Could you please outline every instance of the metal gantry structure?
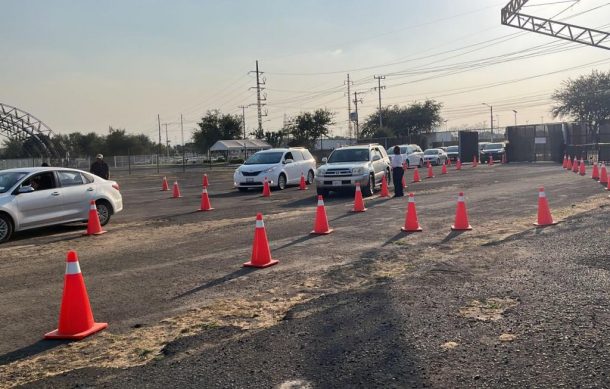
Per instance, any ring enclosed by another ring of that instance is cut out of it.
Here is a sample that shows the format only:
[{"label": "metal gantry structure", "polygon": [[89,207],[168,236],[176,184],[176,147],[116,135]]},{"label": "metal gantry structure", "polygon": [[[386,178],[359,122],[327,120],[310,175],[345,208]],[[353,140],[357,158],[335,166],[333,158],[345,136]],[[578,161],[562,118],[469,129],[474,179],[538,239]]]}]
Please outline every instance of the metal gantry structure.
[{"label": "metal gantry structure", "polygon": [[53,133],[49,127],[39,119],[27,112],[17,108],[0,102],[0,135],[23,142],[24,150],[31,156],[59,159],[65,157],[63,148],[59,145],[52,141]]},{"label": "metal gantry structure", "polygon": [[610,50],[610,33],[594,29],[556,21],[540,17],[524,14],[519,11],[529,0],[511,0],[501,11],[501,23],[510,26],[525,30],[534,32],[599,48]]}]

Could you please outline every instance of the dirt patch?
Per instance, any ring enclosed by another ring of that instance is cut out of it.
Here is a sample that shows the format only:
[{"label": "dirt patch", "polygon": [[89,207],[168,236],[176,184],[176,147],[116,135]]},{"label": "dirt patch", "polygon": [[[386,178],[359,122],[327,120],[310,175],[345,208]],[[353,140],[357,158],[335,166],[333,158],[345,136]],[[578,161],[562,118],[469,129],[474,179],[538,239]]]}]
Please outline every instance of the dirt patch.
[{"label": "dirt patch", "polygon": [[456,342],[450,341],[441,345],[441,348],[446,351],[454,349],[458,347],[460,345]]},{"label": "dirt patch", "polygon": [[502,342],[511,342],[515,340],[517,335],[505,333],[499,336],[499,340]]},{"label": "dirt patch", "polygon": [[516,300],[511,298],[497,298],[493,297],[482,301],[476,300],[471,301],[468,305],[459,309],[459,314],[464,317],[471,318],[482,321],[496,321],[501,319],[504,312],[509,309],[515,307],[520,303]]}]

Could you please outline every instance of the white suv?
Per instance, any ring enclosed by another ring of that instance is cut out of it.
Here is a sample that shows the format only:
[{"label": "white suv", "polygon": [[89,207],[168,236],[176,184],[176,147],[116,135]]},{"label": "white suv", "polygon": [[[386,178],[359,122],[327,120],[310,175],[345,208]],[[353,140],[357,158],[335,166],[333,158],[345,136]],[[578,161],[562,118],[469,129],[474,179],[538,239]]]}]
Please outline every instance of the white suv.
[{"label": "white suv", "polygon": [[363,196],[371,196],[377,184],[381,182],[384,174],[389,181],[390,175],[390,163],[389,158],[383,146],[376,144],[368,144],[344,147],[335,149],[330,155],[328,159],[323,159],[324,164],[318,168],[316,177],[317,193],[320,195],[326,195],[330,190],[337,191],[343,189],[353,189],[356,185],[356,183],[360,183],[362,190]]},{"label": "white suv", "polygon": [[304,175],[308,184],[312,184],[314,181],[316,165],[316,161],[309,151],[304,148],[296,147],[294,148],[277,148],[257,152],[245,161],[245,163],[235,170],[234,177],[234,186],[241,191],[246,191],[250,188],[263,187],[265,176],[269,182],[270,186],[274,186],[281,190],[288,185],[295,184],[299,184],[301,175]]}]

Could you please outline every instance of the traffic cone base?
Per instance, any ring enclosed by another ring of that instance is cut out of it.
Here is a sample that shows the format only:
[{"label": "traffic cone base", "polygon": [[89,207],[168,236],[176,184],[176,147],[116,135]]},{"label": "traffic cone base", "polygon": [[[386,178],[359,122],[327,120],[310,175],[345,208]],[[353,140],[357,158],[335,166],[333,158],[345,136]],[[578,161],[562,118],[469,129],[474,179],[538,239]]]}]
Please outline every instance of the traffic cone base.
[{"label": "traffic cone base", "polygon": [[92,327],[85,331],[79,333],[73,334],[61,334],[58,329],[50,332],[44,335],[44,339],[55,339],[76,340],[80,340],[90,335],[100,331],[108,327],[108,323],[94,323]]},{"label": "traffic cone base", "polygon": [[328,229],[328,230],[320,232],[318,232],[314,230],[311,231],[310,234],[315,235],[326,235],[331,233],[335,230],[331,228]]},{"label": "traffic cone base", "polygon": [[273,260],[274,259],[271,260],[265,264],[262,265],[256,264],[250,261],[243,264],[243,267],[249,267],[262,268],[266,268],[274,265],[280,262],[278,261],[280,260]]},{"label": "traffic cone base", "polygon": [[405,227],[401,227],[401,230],[404,232],[421,232],[424,230],[420,227],[415,228],[417,229],[406,229]]},{"label": "traffic cone base", "polygon": [[452,225],[451,228],[451,230],[456,231],[464,231],[471,230],[473,229],[470,224],[466,227],[461,227],[459,228],[454,225]]}]

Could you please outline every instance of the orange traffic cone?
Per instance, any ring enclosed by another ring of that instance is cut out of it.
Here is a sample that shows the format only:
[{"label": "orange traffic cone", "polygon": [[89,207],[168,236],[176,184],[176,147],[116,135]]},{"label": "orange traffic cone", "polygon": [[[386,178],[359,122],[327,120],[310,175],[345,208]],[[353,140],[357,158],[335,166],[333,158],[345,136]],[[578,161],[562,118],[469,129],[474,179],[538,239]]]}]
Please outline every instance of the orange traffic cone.
[{"label": "orange traffic cone", "polygon": [[586,174],[586,168],[583,157],[581,158],[579,170],[579,174],[582,176],[585,176]]},{"label": "orange traffic cone", "polygon": [[177,181],[175,181],[173,185],[173,191],[172,198],[180,198],[182,197],[180,191],[179,186]]},{"label": "orange traffic cone", "polygon": [[208,194],[207,187],[208,186],[204,186],[202,190],[201,201],[201,203],[199,211],[210,211],[215,209],[211,207],[211,205]]},{"label": "orange traffic cone", "polygon": [[365,212],[366,210],[360,187],[360,183],[356,183],[355,197],[354,206],[352,212]]},{"label": "orange traffic cone", "polygon": [[449,167],[453,166],[452,165],[451,159],[449,157],[447,160],[447,163],[446,163],[448,166]]},{"label": "orange traffic cone", "polygon": [[204,187],[208,187],[209,185],[208,177],[207,174],[204,174],[202,180],[202,186]]},{"label": "orange traffic cone", "polygon": [[409,232],[420,232],[423,230],[419,224],[416,211],[414,194],[409,192],[408,205],[407,210],[405,218],[405,225],[401,229],[402,231]]},{"label": "orange traffic cone", "polygon": [[608,182],[609,182],[606,168],[605,163],[602,163],[599,182],[602,184],[608,184]]},{"label": "orange traffic cone", "polygon": [[478,161],[476,156],[473,156],[472,168],[473,167],[477,167],[478,165]]},{"label": "orange traffic cone", "polygon": [[563,169],[566,169],[567,167],[567,158],[566,154],[564,154],[562,166]]},{"label": "orange traffic cone", "polygon": [[436,177],[434,175],[432,166],[430,162],[428,162],[428,169],[427,178],[432,178]]},{"label": "orange traffic cone", "polygon": [[402,181],[401,183],[404,190],[405,189],[407,188],[406,177],[405,179],[405,175],[403,172]]},{"label": "orange traffic cone", "polygon": [[591,178],[595,180],[599,180],[600,176],[599,175],[599,171],[597,162],[594,162],[592,170],[592,176]]},{"label": "orange traffic cone", "polygon": [[455,223],[451,227],[452,230],[473,230],[469,223],[467,213],[466,207],[464,199],[464,192],[459,192],[458,197],[456,210]]},{"label": "orange traffic cone", "polygon": [[489,153],[488,161],[488,165],[494,165],[494,160],[492,155],[490,154]]},{"label": "orange traffic cone", "polygon": [[609,179],[607,185],[606,190],[609,191],[610,191],[610,181]]},{"label": "orange traffic cone", "polygon": [[69,251],[67,255],[66,264],[66,271],[64,279],[64,284],[62,300],[60,310],[58,328],[44,335],[44,339],[60,339],[79,340],[108,327],[108,323],[96,323],[94,320],[86,288],[79,264],[76,251]]},{"label": "orange traffic cone", "polygon": [[416,166],[414,171],[413,182],[421,182],[421,179],[419,174],[418,167]]},{"label": "orange traffic cone", "polygon": [[[382,178],[382,182],[381,187],[380,197],[390,197],[390,196],[386,175],[384,174]],[[404,176],[403,174],[403,178],[404,180]]]},{"label": "orange traffic cone", "polygon": [[502,154],[501,164],[506,164],[507,162],[506,154],[504,154],[506,153]]},{"label": "orange traffic cone", "polygon": [[314,230],[310,234],[322,235],[329,234],[334,230],[329,228],[329,226],[325,209],[323,198],[320,194],[318,197],[318,201],[314,226]]},{"label": "orange traffic cone", "polygon": [[579,167],[579,162],[575,156],[574,159],[572,167],[572,172],[574,173],[578,173]]},{"label": "orange traffic cone", "polygon": [[166,177],[164,175],[162,182],[162,187],[161,191],[169,191],[169,187],[168,182]]},{"label": "orange traffic cone", "polygon": [[456,164],[456,170],[461,170],[462,166],[462,164],[460,159],[458,156]]},{"label": "orange traffic cone", "polygon": [[90,203],[87,228],[86,232],[82,235],[98,235],[106,233],[102,228],[100,222],[95,202],[94,200],[91,200]]},{"label": "orange traffic cone", "polygon": [[557,222],[554,222],[552,217],[550,211],[548,203],[545,192],[543,187],[540,187],[539,191],[538,202],[538,212],[537,223],[534,223],[535,226],[542,227],[557,224]]},{"label": "orange traffic cone", "polygon": [[276,264],[280,261],[271,258],[271,255],[264,223],[262,214],[258,213],[256,217],[256,226],[252,249],[251,260],[243,264],[244,267],[248,267],[265,268]]},{"label": "orange traffic cone", "polygon": [[302,172],[301,175],[299,187],[299,190],[307,190],[304,174]]},{"label": "orange traffic cone", "polygon": [[447,174],[447,165],[445,164],[442,165],[441,173],[442,175]]},{"label": "orange traffic cone", "polygon": [[569,172],[572,168],[572,162],[570,156],[567,157],[566,166],[566,168]]},{"label": "orange traffic cone", "polygon": [[271,195],[271,193],[269,183],[267,177],[265,177],[264,180],[262,197],[270,197]]}]

